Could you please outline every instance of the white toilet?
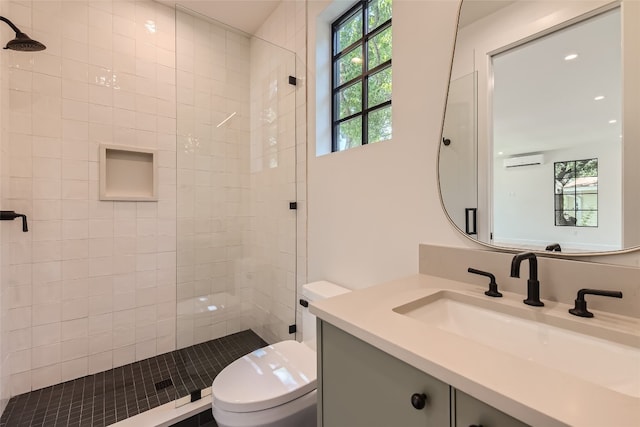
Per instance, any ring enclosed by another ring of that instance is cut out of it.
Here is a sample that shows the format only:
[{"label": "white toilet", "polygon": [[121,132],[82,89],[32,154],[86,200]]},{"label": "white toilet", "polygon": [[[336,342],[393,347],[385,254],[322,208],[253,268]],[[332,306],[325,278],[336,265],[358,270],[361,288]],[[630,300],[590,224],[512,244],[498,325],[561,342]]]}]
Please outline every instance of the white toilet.
[{"label": "white toilet", "polygon": [[[212,390],[212,408],[214,417],[219,427],[316,427],[316,383],[317,373],[316,350],[316,327],[315,316],[305,307],[302,314],[303,320],[303,343],[291,340],[284,341],[259,349],[236,360],[221,371],[213,381]],[[349,292],[349,290],[325,281],[311,283],[303,286],[303,299],[309,302],[334,296]]]}]

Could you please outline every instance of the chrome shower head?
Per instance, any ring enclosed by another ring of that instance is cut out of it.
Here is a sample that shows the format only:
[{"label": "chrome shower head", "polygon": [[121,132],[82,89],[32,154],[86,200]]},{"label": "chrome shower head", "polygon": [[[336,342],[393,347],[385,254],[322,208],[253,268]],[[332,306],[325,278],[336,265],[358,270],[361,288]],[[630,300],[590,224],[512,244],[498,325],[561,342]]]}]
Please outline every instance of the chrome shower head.
[{"label": "chrome shower head", "polygon": [[6,23],[14,30],[16,34],[16,38],[8,42],[4,49],[9,49],[19,51],[40,51],[46,49],[45,45],[39,42],[32,39],[24,33],[19,30],[11,21],[4,17],[0,16],[0,20]]}]

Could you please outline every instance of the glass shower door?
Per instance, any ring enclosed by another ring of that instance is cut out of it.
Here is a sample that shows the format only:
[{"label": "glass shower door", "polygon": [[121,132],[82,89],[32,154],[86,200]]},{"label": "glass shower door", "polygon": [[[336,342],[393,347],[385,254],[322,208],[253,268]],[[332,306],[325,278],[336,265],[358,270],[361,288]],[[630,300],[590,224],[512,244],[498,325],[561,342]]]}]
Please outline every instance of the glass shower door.
[{"label": "glass shower door", "polygon": [[172,376],[177,398],[193,396],[176,401],[180,405],[207,393],[216,374],[230,362],[261,346],[281,340],[295,338],[288,327],[295,324],[296,212],[289,207],[296,198],[295,87],[289,83],[289,76],[295,76],[295,54],[259,39],[247,35],[186,10],[176,9],[177,98],[177,286],[175,371]]},{"label": "glass shower door", "polygon": [[477,76],[475,72],[451,81],[449,91],[446,108],[447,113],[443,128],[443,140],[441,144],[439,162],[439,176],[442,199],[447,212],[455,224],[473,238],[478,238],[477,213],[478,207],[477,132]]}]

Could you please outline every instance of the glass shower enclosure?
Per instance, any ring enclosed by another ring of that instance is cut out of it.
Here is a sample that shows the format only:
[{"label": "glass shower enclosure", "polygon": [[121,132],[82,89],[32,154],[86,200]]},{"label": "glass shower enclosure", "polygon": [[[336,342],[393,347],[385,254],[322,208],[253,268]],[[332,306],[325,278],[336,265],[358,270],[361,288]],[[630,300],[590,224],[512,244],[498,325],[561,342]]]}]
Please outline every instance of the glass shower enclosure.
[{"label": "glass shower enclosure", "polygon": [[[294,53],[206,18],[186,9],[176,8],[176,169],[177,243],[176,350],[175,367],[177,371],[176,397],[206,395],[213,376],[229,362],[262,345],[285,339],[294,339],[296,288],[296,209],[292,204],[296,199],[296,94]],[[179,405],[188,402],[190,398],[177,399]]]}]

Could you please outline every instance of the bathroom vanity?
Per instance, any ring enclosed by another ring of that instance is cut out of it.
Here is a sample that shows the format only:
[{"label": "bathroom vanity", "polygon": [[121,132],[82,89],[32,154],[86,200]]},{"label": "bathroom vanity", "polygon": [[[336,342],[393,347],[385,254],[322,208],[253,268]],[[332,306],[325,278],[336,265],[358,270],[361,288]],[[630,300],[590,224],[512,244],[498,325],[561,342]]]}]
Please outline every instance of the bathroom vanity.
[{"label": "bathroom vanity", "polygon": [[[640,346],[640,319],[598,312],[594,319],[583,319],[567,314],[569,305],[550,301],[543,307],[523,306],[521,294],[505,292],[503,298],[489,298],[483,295],[485,288],[425,274],[415,276],[357,291],[313,304],[310,311],[318,316],[318,375],[319,425],[326,427],[391,426],[484,426],[603,426],[632,427],[640,425],[640,401],[636,382],[640,381],[640,363],[634,365]],[[627,388],[607,383],[610,369],[614,384],[618,382],[616,362],[599,360],[598,366],[583,366],[588,360],[578,347],[591,342],[623,346],[629,352],[630,370],[621,372],[623,378],[632,378],[632,384]],[[537,360],[544,355],[532,354],[531,358],[516,352],[529,337],[535,345],[554,341],[556,333],[568,333],[560,339],[567,342],[560,352],[544,347],[551,360]],[[484,317],[495,312],[498,321],[515,319],[516,325],[521,319],[534,325],[534,329],[521,334],[522,343],[506,329],[496,328]],[[455,332],[456,325],[447,325],[447,317],[469,323],[471,336],[465,336],[465,326]],[[583,340],[572,354],[572,340],[575,336]],[[581,368],[601,372],[579,374]],[[472,327],[490,328],[483,333]],[[509,342],[515,342],[516,350],[509,349]]]},{"label": "bathroom vanity", "polygon": [[491,425],[505,427],[521,427],[525,424],[429,375],[326,322],[322,322],[322,382],[323,426],[401,426],[405,427],[432,426],[452,426]]}]

